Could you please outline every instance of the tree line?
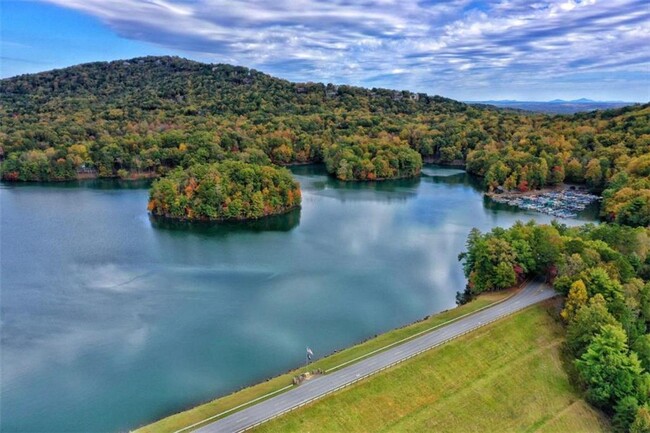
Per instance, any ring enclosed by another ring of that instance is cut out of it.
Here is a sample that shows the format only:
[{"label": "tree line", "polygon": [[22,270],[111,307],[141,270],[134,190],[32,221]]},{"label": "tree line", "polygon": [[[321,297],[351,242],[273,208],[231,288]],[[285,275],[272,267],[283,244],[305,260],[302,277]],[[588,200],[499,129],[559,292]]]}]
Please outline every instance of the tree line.
[{"label": "tree line", "polygon": [[588,401],[612,417],[615,430],[621,432],[647,432],[650,427],[650,257],[650,228],[630,227],[613,224],[589,225],[571,228],[561,224],[539,225],[531,221],[526,224],[519,222],[509,229],[497,228],[484,234],[475,229],[469,235],[465,251],[460,256],[468,283],[466,291],[458,296],[460,302],[466,301],[479,293],[511,287],[527,277],[542,276],[552,281],[555,289],[566,297],[560,316],[566,325],[565,350],[570,360],[569,375],[584,392]]}]

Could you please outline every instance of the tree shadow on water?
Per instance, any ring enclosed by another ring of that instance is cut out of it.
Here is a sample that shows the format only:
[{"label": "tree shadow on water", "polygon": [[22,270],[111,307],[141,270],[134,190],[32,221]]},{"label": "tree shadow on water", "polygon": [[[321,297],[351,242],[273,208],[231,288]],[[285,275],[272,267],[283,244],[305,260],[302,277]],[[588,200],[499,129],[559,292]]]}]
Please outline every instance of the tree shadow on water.
[{"label": "tree shadow on water", "polygon": [[253,220],[237,221],[181,221],[149,214],[149,219],[153,228],[157,230],[198,234],[212,236],[223,236],[228,234],[239,233],[282,232],[287,232],[292,230],[300,224],[301,208],[297,208],[280,215],[275,215]]}]

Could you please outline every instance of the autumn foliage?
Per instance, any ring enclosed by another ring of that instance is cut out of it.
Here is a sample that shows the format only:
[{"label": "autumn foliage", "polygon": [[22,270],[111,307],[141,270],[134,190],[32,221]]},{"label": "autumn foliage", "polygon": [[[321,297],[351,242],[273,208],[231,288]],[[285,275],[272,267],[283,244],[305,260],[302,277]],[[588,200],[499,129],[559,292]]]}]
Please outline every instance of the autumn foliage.
[{"label": "autumn foliage", "polygon": [[186,169],[176,169],[165,177],[155,181],[150,191],[149,211],[154,215],[184,220],[233,220],[254,219],[286,212],[300,205],[301,199],[299,184],[295,182],[288,170],[267,165],[259,165],[236,161],[225,161],[220,163],[194,165]]},{"label": "autumn foliage", "polygon": [[441,97],[394,90],[314,83],[292,83],[243,67],[204,64],[174,57],[146,57],[124,61],[91,63],[52,71],[3,79],[0,95],[0,144],[3,150],[0,172],[6,181],[34,181],[68,180],[83,177],[159,177],[176,168],[233,159],[255,164],[278,164],[325,163],[330,174],[342,180],[380,180],[418,175],[422,161],[463,164],[470,173],[483,177],[485,188],[528,191],[567,182],[584,184],[603,195],[603,217],[626,225],[643,226],[650,224],[650,178],[648,159],[650,152],[650,104],[565,116],[525,113],[466,104]]}]

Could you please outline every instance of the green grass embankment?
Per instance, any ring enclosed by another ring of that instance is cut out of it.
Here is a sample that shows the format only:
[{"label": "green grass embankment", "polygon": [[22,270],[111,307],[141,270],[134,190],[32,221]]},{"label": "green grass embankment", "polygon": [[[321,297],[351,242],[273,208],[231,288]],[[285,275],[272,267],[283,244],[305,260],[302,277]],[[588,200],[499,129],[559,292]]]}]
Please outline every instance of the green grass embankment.
[{"label": "green grass embankment", "polygon": [[610,431],[608,420],[583,401],[570,384],[561,362],[560,349],[565,329],[548,313],[546,305],[538,305],[496,322],[396,366],[353,386],[265,424],[253,430],[260,433],[289,432],[346,432],[482,432],[594,433]]},{"label": "green grass embankment", "polygon": [[[387,332],[364,342],[316,361],[310,365],[310,370],[321,369],[326,371],[374,352],[383,350],[387,346],[465,315],[486,307],[506,298],[512,291],[483,294],[473,301],[465,305],[431,316],[426,319],[404,327]],[[293,377],[297,375],[302,370],[295,370],[266,381],[209,402],[183,412],[178,413],[137,429],[135,433],[172,433],[212,417],[219,418],[214,416],[240,406],[247,407],[247,403],[255,400],[260,401],[266,398],[269,393],[273,393],[291,385]],[[188,433],[194,429],[187,429]]]}]

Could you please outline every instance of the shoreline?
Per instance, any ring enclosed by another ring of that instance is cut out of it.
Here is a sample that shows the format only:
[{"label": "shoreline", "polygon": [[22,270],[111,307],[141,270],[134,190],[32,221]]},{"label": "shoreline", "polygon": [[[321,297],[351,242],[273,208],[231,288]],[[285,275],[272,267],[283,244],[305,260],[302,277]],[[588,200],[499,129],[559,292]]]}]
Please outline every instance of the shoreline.
[{"label": "shoreline", "polygon": [[178,218],[165,215],[158,215],[149,211],[148,214],[153,218],[168,222],[192,224],[193,223],[199,224],[220,223],[243,223],[255,221],[260,221],[269,218],[285,215],[297,210],[301,209],[301,205],[295,205],[280,212],[267,214],[259,217],[245,218],[229,218],[213,219],[207,218],[203,219],[191,218]]},{"label": "shoreline", "polygon": [[3,177],[0,181],[13,184],[53,183],[60,183],[93,180],[109,180],[132,181],[155,179],[159,178],[161,175],[155,172],[145,173],[139,173],[129,173],[129,176],[125,177],[121,177],[117,175],[111,176],[101,176],[97,173],[78,173],[74,178],[62,179],[55,178],[44,180],[31,180],[9,179]]},{"label": "shoreline", "polygon": [[[481,295],[469,303],[426,316],[419,320],[370,337],[347,347],[336,350],[310,364],[309,370],[321,369],[326,371],[338,368],[344,363],[348,364],[373,352],[385,350],[392,344],[404,338],[410,338],[433,327],[441,326],[466,314],[470,314],[498,303],[517,292],[518,287],[506,290],[486,293]],[[145,425],[138,427],[133,431],[138,433],[161,432],[176,432],[212,416],[219,419],[221,413],[228,413],[248,406],[251,402],[270,398],[272,393],[277,393],[292,387],[292,381],[295,376],[305,371],[305,366],[299,366],[264,380],[253,382],[239,389],[211,400],[193,405],[187,408]]]},{"label": "shoreline", "polygon": [[[0,181],[10,183],[20,184],[39,183],[56,183],[71,182],[87,180],[96,180],[100,179],[111,180],[136,181],[141,180],[154,180],[165,176],[166,172],[163,174],[155,172],[129,172],[129,176],[121,177],[119,175],[105,176],[101,176],[96,172],[90,172],[78,173],[74,178],[64,179],[53,178],[44,180],[24,180],[1,177]],[[343,180],[339,179],[332,173],[326,172],[327,176],[338,181],[345,182],[379,182],[395,180],[412,179],[420,177],[421,171],[413,176],[402,176],[385,178],[367,179],[357,179]],[[324,161],[308,161],[306,162],[280,163],[271,162],[271,166],[290,169],[292,167],[296,167],[312,165],[326,166]],[[455,168],[466,168],[462,163],[458,165],[441,163],[433,161],[429,162],[423,161],[423,164],[433,164]],[[168,167],[168,171],[173,170]]]}]

